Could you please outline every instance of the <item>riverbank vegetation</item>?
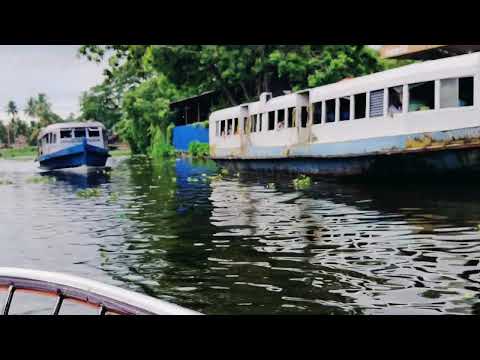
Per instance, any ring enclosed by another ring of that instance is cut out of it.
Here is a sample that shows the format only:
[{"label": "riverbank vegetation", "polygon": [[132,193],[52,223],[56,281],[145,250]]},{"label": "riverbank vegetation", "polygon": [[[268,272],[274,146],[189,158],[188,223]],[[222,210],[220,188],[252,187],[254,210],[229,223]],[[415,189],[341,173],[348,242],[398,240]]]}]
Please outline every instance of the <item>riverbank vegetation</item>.
[{"label": "riverbank vegetation", "polygon": [[0,159],[17,159],[22,158],[31,159],[35,158],[37,154],[37,150],[35,146],[26,146],[22,148],[8,148],[0,149]]},{"label": "riverbank vegetation", "polygon": [[67,121],[73,121],[77,120],[73,114],[64,119],[54,112],[46,94],[40,93],[35,97],[31,97],[27,100],[27,104],[23,111],[24,115],[29,117],[31,120],[27,121],[20,116],[20,110],[14,101],[9,101],[4,109],[9,119],[0,119],[0,145],[9,148],[13,146],[17,148],[22,147],[26,149],[10,149],[14,155],[17,150],[25,152],[32,152],[28,146],[35,146],[38,134],[41,129],[50,124]]},{"label": "riverbank vegetation", "polygon": [[105,71],[105,81],[84,93],[81,99],[81,118],[94,118],[116,132],[123,140],[128,142],[133,153],[154,156],[169,156],[174,154],[167,131],[176,118],[169,108],[170,102],[209,91],[218,92],[217,99],[211,110],[255,100],[263,92],[272,92],[276,97],[286,90],[293,91],[326,84],[383,70],[401,65],[406,61],[380,59],[376,51],[364,45],[103,45],[83,45],[79,51],[80,55],[92,61],[99,62],[108,57],[108,65]]},{"label": "riverbank vegetation", "polygon": [[189,144],[189,147],[188,152],[190,156],[195,157],[208,157],[209,155],[209,144],[207,143],[203,143],[196,141],[194,141]]}]

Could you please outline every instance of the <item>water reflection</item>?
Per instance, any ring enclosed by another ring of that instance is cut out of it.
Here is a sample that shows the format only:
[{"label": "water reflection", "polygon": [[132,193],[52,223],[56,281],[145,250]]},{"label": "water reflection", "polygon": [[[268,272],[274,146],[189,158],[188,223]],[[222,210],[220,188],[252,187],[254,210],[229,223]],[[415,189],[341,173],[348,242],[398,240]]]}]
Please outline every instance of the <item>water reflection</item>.
[{"label": "water reflection", "polygon": [[[57,179],[56,183],[27,185],[23,180],[29,173],[23,170],[6,172],[17,181],[14,185],[0,187],[6,205],[0,211],[3,236],[0,246],[0,262],[4,264],[70,272],[138,290],[207,313],[416,314],[479,313],[480,249],[480,194],[472,184],[407,185],[403,184],[346,184],[316,180],[312,189],[295,192],[287,175],[233,174],[214,181],[208,178],[219,171],[213,162],[182,159],[156,162],[139,157],[116,162],[108,174],[47,174]],[[89,187],[100,189],[99,197],[83,198],[76,196],[77,190]]]},{"label": "water reflection", "polygon": [[41,172],[40,176],[47,178],[53,178],[57,181],[63,182],[71,186],[73,190],[85,189],[90,188],[94,188],[107,183],[110,181],[110,171],[107,167],[107,169],[81,169],[79,172],[73,169],[69,170],[60,170]]}]

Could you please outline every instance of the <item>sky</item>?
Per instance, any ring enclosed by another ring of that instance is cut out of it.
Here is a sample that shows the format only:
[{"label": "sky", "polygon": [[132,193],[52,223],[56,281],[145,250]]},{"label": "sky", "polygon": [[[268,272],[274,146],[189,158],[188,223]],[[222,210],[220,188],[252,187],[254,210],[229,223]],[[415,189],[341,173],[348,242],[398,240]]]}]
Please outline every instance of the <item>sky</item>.
[{"label": "sky", "polygon": [[22,118],[28,118],[24,115],[23,110],[29,97],[34,97],[39,93],[45,93],[52,105],[52,110],[61,116],[66,118],[70,113],[79,114],[79,98],[82,92],[103,81],[103,66],[90,62],[77,56],[78,45],[0,45],[0,119],[6,121],[5,109],[8,101],[12,100],[16,102]]},{"label": "sky", "polygon": [[[79,99],[82,92],[103,81],[103,64],[95,64],[77,56],[78,45],[0,45],[0,120],[6,121],[7,117],[5,110],[7,103],[11,100],[15,101],[20,112],[21,117],[28,120],[27,116],[23,113],[28,97],[34,97],[39,93],[46,93],[51,103],[53,111],[63,117],[67,117],[70,113],[79,114]],[[369,45],[378,49],[379,45]]]}]

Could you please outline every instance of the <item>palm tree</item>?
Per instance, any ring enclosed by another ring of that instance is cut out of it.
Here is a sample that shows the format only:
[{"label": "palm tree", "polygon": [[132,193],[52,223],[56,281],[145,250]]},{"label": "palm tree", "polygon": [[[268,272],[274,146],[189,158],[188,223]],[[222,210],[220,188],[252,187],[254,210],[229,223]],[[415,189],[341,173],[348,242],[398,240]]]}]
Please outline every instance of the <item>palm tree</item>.
[{"label": "palm tree", "polygon": [[32,97],[30,97],[27,102],[27,105],[24,111],[25,113],[26,114],[31,117],[34,118],[37,116],[37,104],[36,100]]},{"label": "palm tree", "polygon": [[36,113],[36,115],[39,119],[39,121],[42,126],[46,126],[55,121],[52,117],[51,105],[48,101],[46,94],[42,93],[40,93],[37,98],[35,107]]},{"label": "palm tree", "polygon": [[[7,127],[8,133],[8,147],[10,147],[10,139],[9,128],[13,126],[14,125],[15,117],[18,113],[18,110],[16,105],[14,101],[9,101],[6,109],[7,114],[11,116],[11,122],[10,126]],[[13,138],[15,141],[15,135],[13,132]]]}]

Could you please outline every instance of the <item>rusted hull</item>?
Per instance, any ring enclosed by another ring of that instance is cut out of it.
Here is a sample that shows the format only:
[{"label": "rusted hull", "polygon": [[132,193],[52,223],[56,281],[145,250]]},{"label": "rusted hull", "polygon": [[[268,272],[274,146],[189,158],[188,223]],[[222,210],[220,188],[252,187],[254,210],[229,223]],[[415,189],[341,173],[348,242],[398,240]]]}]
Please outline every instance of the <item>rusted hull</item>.
[{"label": "rusted hull", "polygon": [[341,157],[330,157],[326,158],[316,157],[305,157],[270,159],[216,159],[217,163],[234,171],[280,171],[292,173],[299,173],[332,176],[383,176],[392,177],[404,175],[423,176],[432,176],[444,174],[459,175],[480,175],[480,147],[459,147],[454,149],[446,149],[431,151],[400,152],[396,153]]}]

